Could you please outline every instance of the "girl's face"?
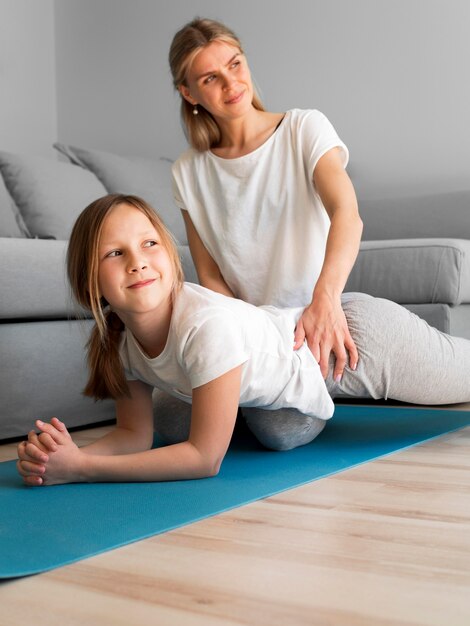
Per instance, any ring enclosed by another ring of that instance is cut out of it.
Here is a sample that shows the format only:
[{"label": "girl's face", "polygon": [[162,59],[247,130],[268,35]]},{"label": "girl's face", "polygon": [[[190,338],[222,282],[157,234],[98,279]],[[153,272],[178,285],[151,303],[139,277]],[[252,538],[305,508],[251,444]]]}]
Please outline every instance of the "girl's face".
[{"label": "girl's face", "polygon": [[100,292],[116,313],[123,315],[139,315],[154,311],[163,305],[167,307],[170,301],[173,284],[173,273],[172,264],[166,248],[162,245],[159,234],[146,215],[132,205],[120,204],[112,209],[104,221],[98,249],[99,259],[99,268],[98,279]]},{"label": "girl's face", "polygon": [[249,68],[245,57],[237,47],[220,41],[214,41],[201,50],[194,59],[191,69],[187,78],[188,86],[180,86],[181,95],[192,104],[199,104],[209,111],[216,120],[221,120],[237,118],[252,107],[253,89]]}]

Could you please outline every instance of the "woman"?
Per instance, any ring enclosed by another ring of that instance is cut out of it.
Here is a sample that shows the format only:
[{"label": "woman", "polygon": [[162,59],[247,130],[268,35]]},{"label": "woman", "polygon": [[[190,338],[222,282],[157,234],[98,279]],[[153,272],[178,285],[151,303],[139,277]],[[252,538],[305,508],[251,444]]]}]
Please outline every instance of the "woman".
[{"label": "woman", "polygon": [[353,187],[345,169],[349,152],[325,116],[318,111],[291,110],[286,113],[265,112],[253,86],[249,69],[240,41],[230,29],[213,20],[195,19],[177,32],[171,45],[169,57],[174,84],[181,95],[182,120],[192,148],[181,156],[173,167],[176,202],[183,212],[190,248],[201,284],[221,293],[243,299],[253,304],[306,307],[296,327],[294,350],[306,341],[326,378],[331,351],[336,358],[334,377],[339,382],[347,364],[354,370],[359,359],[341,305],[341,294],[358,252],[362,228]]}]

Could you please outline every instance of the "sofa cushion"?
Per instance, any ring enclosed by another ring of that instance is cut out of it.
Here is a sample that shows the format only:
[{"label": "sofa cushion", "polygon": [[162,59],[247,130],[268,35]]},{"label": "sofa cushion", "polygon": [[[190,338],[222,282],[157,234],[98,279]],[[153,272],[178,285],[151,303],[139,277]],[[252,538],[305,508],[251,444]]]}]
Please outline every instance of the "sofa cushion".
[{"label": "sofa cushion", "polygon": [[[67,242],[36,239],[8,239],[4,238],[0,247],[0,267],[8,268],[14,265],[14,271],[0,271],[0,293],[5,294],[0,300],[0,320],[29,320],[62,319],[90,316],[73,301],[66,275],[66,258]],[[182,260],[185,277],[195,283],[197,279],[188,246],[179,246],[178,251]]]},{"label": "sofa cushion", "polygon": [[65,258],[67,242],[36,239],[4,239],[0,248],[0,267],[8,267],[14,259],[14,271],[0,273],[0,292],[7,295],[0,299],[0,319],[4,320],[33,319],[64,319],[77,313],[79,309],[73,304],[65,274]]},{"label": "sofa cushion", "polygon": [[465,338],[470,340],[470,328],[469,324],[470,316],[470,304],[463,304],[456,306],[450,306],[447,304],[436,303],[432,304],[403,305],[408,309],[426,321],[432,326],[443,332],[451,335]]},{"label": "sofa cushion", "polygon": [[453,335],[463,337],[470,340],[470,327],[469,323],[470,317],[470,304],[463,304],[456,307],[449,307],[449,333]]},{"label": "sofa cushion", "polygon": [[185,281],[195,283],[199,283],[193,260],[190,251],[188,244],[178,246],[178,250],[182,265],[184,276]]},{"label": "sofa cushion", "polygon": [[457,307],[451,307],[447,304],[441,303],[434,303],[432,304],[405,304],[403,306],[423,319],[430,325],[444,333],[451,334],[450,314],[451,310],[460,309],[466,305],[460,305]]},{"label": "sofa cushion", "polygon": [[19,211],[8,192],[5,186],[2,176],[0,174],[0,237],[10,237],[19,238],[28,237],[29,234]]},{"label": "sofa cushion", "polygon": [[54,147],[67,157],[71,162],[86,168],[95,174],[110,193],[121,193],[138,195],[151,204],[158,212],[179,243],[184,244],[188,242],[182,217],[174,202],[172,190],[171,173],[171,160],[163,158],[153,160],[137,157],[125,157],[105,152],[80,148],[60,143],[55,143]]},{"label": "sofa cushion", "polygon": [[30,233],[34,237],[62,239],[68,239],[74,222],[81,211],[91,202],[107,193],[105,188],[92,173],[80,167],[51,159],[0,152],[0,169],[7,188],[22,216]]},{"label": "sofa cushion", "polygon": [[458,239],[404,239],[398,240],[362,241],[358,257],[345,287],[345,291],[359,291],[378,297],[386,298],[402,304],[425,304],[438,302],[453,305],[470,302],[470,241]]},{"label": "sofa cushion", "polygon": [[0,415],[0,438],[24,437],[34,425],[34,418],[49,419],[56,414],[66,422],[68,427],[81,426],[95,422],[113,419],[115,415],[114,401],[110,400],[99,402],[83,396],[82,391],[87,379],[87,371],[84,347],[91,329],[91,322],[56,320],[46,323],[40,322],[0,324],[0,352],[4,364],[0,381],[0,396],[2,400]]}]

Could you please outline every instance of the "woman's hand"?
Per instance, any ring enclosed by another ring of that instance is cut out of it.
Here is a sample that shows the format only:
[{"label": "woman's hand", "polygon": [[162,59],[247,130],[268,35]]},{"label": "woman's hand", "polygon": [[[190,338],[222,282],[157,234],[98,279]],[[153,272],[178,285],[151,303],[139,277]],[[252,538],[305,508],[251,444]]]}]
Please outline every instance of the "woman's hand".
[{"label": "woman's hand", "polygon": [[358,356],[357,349],[348,329],[347,321],[342,308],[340,298],[333,298],[324,291],[314,295],[313,301],[304,311],[297,324],[294,337],[294,350],[299,349],[306,339],[309,348],[320,366],[321,373],[326,380],[328,374],[329,358],[331,351],[335,354],[336,359],[333,377],[338,383],[342,376],[349,357],[349,367],[353,370],[357,368]]},{"label": "woman's hand", "polygon": [[24,482],[29,485],[51,485],[83,481],[81,469],[85,456],[73,441],[66,427],[61,421],[54,417],[49,424],[36,420],[36,426],[42,432],[38,435],[32,430],[28,437],[28,442],[24,442],[18,446],[19,460],[17,464],[18,471],[23,477]]},{"label": "woman's hand", "polygon": [[307,307],[298,323],[295,334],[295,350],[301,346],[305,338],[313,355],[318,362],[324,379],[328,376],[329,357],[332,351],[336,358],[333,376],[337,382],[342,376],[349,356],[349,367],[354,370],[357,366],[358,352],[349,331],[346,318],[342,309],[340,296],[344,289],[358,253],[362,231],[362,222],[359,215],[357,200],[351,180],[345,170],[340,148],[335,147],[325,153],[319,160],[313,173],[313,182],[330,219],[330,224],[323,265],[314,289],[312,303]]}]

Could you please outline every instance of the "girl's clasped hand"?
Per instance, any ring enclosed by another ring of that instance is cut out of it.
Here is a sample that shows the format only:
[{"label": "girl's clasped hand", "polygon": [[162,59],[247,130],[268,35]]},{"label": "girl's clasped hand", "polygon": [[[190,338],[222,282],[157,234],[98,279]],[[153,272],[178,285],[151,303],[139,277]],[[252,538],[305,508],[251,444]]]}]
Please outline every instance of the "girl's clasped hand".
[{"label": "girl's clasped hand", "polygon": [[37,419],[36,425],[40,432],[30,431],[27,441],[20,443],[18,447],[18,456],[17,469],[27,485],[34,486],[58,484],[73,482],[78,482],[83,472],[81,468],[85,460],[85,456],[73,441],[64,423],[54,416],[49,424]]}]

